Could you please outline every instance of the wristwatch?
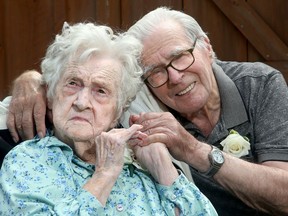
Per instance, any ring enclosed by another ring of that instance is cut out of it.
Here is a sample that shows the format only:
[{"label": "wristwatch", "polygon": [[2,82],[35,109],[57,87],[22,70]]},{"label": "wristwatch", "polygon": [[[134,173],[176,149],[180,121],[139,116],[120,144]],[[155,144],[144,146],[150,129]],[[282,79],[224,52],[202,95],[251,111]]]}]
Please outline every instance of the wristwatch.
[{"label": "wristwatch", "polygon": [[210,178],[214,176],[218,171],[224,163],[225,161],[223,154],[221,150],[214,146],[210,146],[212,147],[211,151],[208,155],[208,156],[210,163],[210,168],[205,172],[201,172],[199,173],[205,176],[205,177]]}]

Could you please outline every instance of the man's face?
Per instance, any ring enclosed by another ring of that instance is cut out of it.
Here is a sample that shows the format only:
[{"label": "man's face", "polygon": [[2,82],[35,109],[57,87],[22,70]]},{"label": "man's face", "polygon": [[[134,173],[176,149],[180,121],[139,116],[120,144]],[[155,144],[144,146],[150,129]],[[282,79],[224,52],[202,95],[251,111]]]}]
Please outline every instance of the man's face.
[{"label": "man's face", "polygon": [[[211,67],[212,61],[212,54],[211,56],[212,49],[210,43],[206,39],[204,48],[197,46],[200,40],[205,40],[201,38],[196,42],[196,46],[193,52],[195,62],[188,68],[184,71],[180,72],[170,67],[167,68],[169,79],[165,84],[157,88],[150,87],[153,93],[165,104],[183,115],[188,115],[198,111],[205,106],[212,91],[216,89],[213,72]],[[142,62],[145,68],[149,68],[164,67],[169,64],[173,57],[182,51],[190,49],[193,44],[185,35],[181,27],[177,24],[173,22],[159,23],[159,27],[148,37],[143,41],[144,48],[142,54]]]},{"label": "man's face", "polygon": [[100,57],[93,57],[82,65],[75,65],[71,64],[59,81],[56,90],[56,94],[52,102],[53,121],[57,137],[63,141],[68,143],[72,141],[86,141],[94,138],[103,131],[106,131],[115,126],[116,120],[116,110],[117,92],[119,88],[119,81],[121,76],[120,71],[120,66],[118,62],[110,58]]}]

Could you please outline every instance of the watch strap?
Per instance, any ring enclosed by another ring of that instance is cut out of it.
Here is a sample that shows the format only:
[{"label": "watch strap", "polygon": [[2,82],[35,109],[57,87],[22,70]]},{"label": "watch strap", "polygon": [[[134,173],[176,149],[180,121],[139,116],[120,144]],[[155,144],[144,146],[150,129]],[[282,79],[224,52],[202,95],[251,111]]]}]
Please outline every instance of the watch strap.
[{"label": "watch strap", "polygon": [[215,151],[222,151],[216,147],[211,145],[211,150],[209,154],[208,155],[209,160],[210,162],[210,166],[208,170],[204,172],[198,172],[202,175],[208,178],[212,178],[219,170],[223,164],[224,162],[224,157],[223,159],[223,163],[220,164],[215,162],[213,158],[212,152]]}]

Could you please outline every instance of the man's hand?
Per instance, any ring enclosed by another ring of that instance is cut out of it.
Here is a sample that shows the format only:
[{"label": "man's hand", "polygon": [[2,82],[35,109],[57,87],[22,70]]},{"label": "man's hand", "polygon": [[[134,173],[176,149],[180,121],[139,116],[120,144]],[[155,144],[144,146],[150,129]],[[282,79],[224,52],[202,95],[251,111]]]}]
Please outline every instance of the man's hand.
[{"label": "man's hand", "polygon": [[167,112],[155,113],[142,113],[139,115],[133,115],[130,117],[129,124],[138,124],[143,125],[143,129],[141,129],[142,132],[148,135],[147,138],[143,139],[142,141],[138,141],[137,145],[145,146],[149,144],[158,142],[163,143],[167,146],[168,150],[175,159],[183,161],[188,161],[189,155],[186,155],[192,151],[188,151],[189,149],[193,151],[193,149],[197,147],[198,143],[197,139],[187,132],[174,117],[171,113]]},{"label": "man's hand", "polygon": [[44,137],[46,132],[45,120],[46,110],[46,92],[45,87],[41,85],[41,74],[36,71],[27,71],[15,80],[14,83],[12,93],[12,99],[9,107],[9,111],[7,119],[7,126],[9,130],[14,141],[17,142],[22,138],[22,140],[31,139],[35,136],[35,131],[40,137]]}]

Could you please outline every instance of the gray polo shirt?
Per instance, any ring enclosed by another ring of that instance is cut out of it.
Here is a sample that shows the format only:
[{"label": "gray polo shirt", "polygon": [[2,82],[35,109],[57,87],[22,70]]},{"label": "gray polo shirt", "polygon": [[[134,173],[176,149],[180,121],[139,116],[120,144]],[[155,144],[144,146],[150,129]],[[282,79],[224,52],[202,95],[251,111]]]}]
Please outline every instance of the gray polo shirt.
[{"label": "gray polo shirt", "polygon": [[[210,135],[206,137],[190,122],[178,116],[179,120],[184,127],[199,140],[216,146],[222,149],[220,142],[228,136],[230,129],[234,129],[242,135],[249,138],[251,145],[251,150],[248,155],[243,157],[243,159],[251,162],[258,163],[271,160],[280,161],[288,161],[288,92],[287,85],[281,73],[275,69],[262,63],[246,63],[217,61],[213,65],[213,69],[221,95],[221,112],[220,119]],[[238,199],[234,197],[219,185],[214,183],[212,179],[207,179],[199,175],[193,170],[191,170],[195,183],[200,189],[211,201],[220,215],[264,215],[255,211],[247,206]]]}]

